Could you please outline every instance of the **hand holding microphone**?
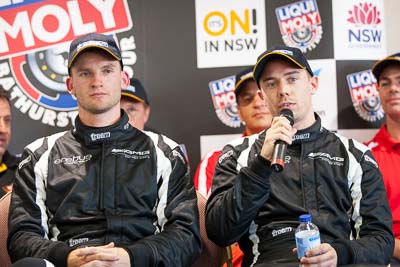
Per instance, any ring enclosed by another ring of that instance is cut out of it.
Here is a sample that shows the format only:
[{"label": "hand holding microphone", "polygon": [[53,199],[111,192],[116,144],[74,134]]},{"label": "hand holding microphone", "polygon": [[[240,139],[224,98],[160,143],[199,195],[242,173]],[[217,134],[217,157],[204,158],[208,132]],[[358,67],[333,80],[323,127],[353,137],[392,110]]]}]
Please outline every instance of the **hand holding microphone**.
[{"label": "hand holding microphone", "polygon": [[275,172],[279,172],[283,170],[284,166],[284,161],[286,150],[287,145],[292,143],[292,139],[293,135],[297,132],[297,129],[293,128],[294,120],[294,116],[292,111],[288,109],[284,109],[280,111],[279,116],[274,117],[270,128],[266,132],[265,139],[261,151],[260,155],[267,160],[271,162],[271,167]]},{"label": "hand holding microphone", "polygon": [[[283,170],[284,166],[284,161],[286,152],[287,144],[287,143],[281,140],[279,140],[275,142],[275,144],[271,161],[271,168],[276,172],[280,172]],[[289,121],[292,127],[294,123],[294,119],[292,110],[288,109],[284,109],[280,111],[280,116],[286,117]]]}]

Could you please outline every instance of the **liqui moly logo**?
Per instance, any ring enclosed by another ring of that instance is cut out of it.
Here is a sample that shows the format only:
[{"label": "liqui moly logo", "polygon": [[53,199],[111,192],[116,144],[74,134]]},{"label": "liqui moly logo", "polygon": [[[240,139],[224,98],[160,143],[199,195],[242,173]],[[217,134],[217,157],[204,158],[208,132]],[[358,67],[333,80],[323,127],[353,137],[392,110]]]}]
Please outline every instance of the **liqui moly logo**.
[{"label": "liqui moly logo", "polygon": [[218,80],[209,82],[209,87],[213,102],[216,113],[221,122],[230,127],[235,128],[240,127],[241,122],[238,113],[236,100],[234,92],[235,86],[235,76],[230,76]]},{"label": "liqui moly logo", "polygon": [[14,1],[14,4],[0,6],[0,59],[23,54],[41,49],[47,48],[59,43],[68,42],[79,36],[92,32],[105,33],[113,33],[130,29],[132,25],[126,0],[101,0],[79,1],[75,0],[65,1],[54,0],[38,1]]},{"label": "liqui moly logo", "polygon": [[299,48],[304,52],[311,51],[318,45],[322,37],[322,32],[321,19],[316,1],[317,0],[303,0],[305,1],[300,1],[276,8],[275,11],[283,40],[286,45]]},{"label": "liqui moly logo", "polygon": [[[89,0],[85,1],[71,0],[67,1],[51,0],[24,0],[0,1],[0,84],[10,93],[12,105],[23,114],[33,120],[49,126],[64,127],[74,123],[77,112],[77,102],[74,96],[68,93],[65,82],[68,75],[67,65],[70,41],[77,37],[91,32],[95,32],[113,35],[116,40],[115,34],[132,29],[132,23],[127,0]],[[129,48],[121,46],[122,53],[129,52]],[[131,42],[126,39],[125,44]]]},{"label": "liqui moly logo", "polygon": [[349,74],[347,75],[347,79],[348,85],[354,108],[358,115],[363,119],[370,122],[374,122],[379,120],[384,117],[384,112],[380,101],[379,94],[377,88],[377,82],[374,76],[370,70],[365,70],[360,72]]},{"label": "liqui moly logo", "polygon": [[348,40],[350,44],[357,45],[362,45],[362,47],[380,47],[381,43],[382,36],[381,13],[378,6],[374,4],[367,2],[360,2],[360,4],[354,5],[352,9],[348,11],[349,15],[347,21],[351,23],[351,27],[348,31]]}]

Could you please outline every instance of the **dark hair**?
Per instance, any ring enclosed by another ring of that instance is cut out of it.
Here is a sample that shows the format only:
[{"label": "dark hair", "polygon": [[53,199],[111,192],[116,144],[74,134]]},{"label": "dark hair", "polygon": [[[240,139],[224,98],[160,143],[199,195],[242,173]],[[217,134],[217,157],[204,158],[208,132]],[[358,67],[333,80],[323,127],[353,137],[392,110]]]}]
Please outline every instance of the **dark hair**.
[{"label": "dark hair", "polygon": [[0,99],[3,99],[7,101],[11,108],[10,97],[8,91],[7,92],[1,84],[0,85]]}]

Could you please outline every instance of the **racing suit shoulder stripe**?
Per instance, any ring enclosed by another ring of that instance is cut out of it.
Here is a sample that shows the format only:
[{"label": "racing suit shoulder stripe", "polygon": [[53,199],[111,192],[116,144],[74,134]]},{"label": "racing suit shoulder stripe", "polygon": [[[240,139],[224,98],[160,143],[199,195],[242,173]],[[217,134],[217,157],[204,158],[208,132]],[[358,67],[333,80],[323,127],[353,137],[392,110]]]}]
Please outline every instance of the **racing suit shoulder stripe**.
[{"label": "racing suit shoulder stripe", "polygon": [[54,146],[54,142],[59,138],[67,133],[69,131],[65,131],[63,132],[55,133],[55,134],[45,137],[40,138],[27,145],[26,148],[33,152],[34,152],[40,148],[43,147],[45,140],[48,140],[47,143],[51,142]]},{"label": "racing suit shoulder stripe", "polygon": [[356,148],[362,152],[364,153],[368,150],[369,150],[368,146],[364,145],[366,144],[361,143],[356,140],[352,139],[349,140],[353,143],[353,144],[355,148]]},{"label": "racing suit shoulder stripe", "polygon": [[29,144],[24,148],[27,149],[32,152],[35,151],[41,147],[42,147],[44,142],[45,142],[46,137],[42,137],[42,138],[37,139],[33,142]]},{"label": "racing suit shoulder stripe", "polygon": [[[360,164],[360,159],[362,156],[363,152],[356,148],[353,139],[349,139],[340,135],[336,134],[339,138],[344,146],[345,146],[348,157],[348,162],[349,162],[347,175],[348,179],[348,185],[351,195],[353,202],[353,210],[350,218],[354,221],[355,237],[351,232],[349,239],[359,238],[359,234],[363,219],[360,213],[362,194],[362,182],[363,170]],[[362,146],[359,147],[362,148]]]},{"label": "racing suit shoulder stripe", "polygon": [[232,140],[225,145],[230,145],[234,147],[238,146],[240,147],[247,139],[249,143],[249,144],[253,144],[259,137],[260,134],[255,134],[253,135],[240,137]]},{"label": "racing suit shoulder stripe", "polygon": [[249,156],[252,146],[254,143],[256,139],[252,138],[245,138],[245,141],[244,139],[240,149],[241,151],[238,157],[237,163],[238,163],[237,167],[237,171],[239,171],[241,168],[249,166],[248,165],[248,161],[251,156]]},{"label": "racing suit shoulder stripe", "polygon": [[[54,134],[43,139],[42,146],[39,147],[34,151],[37,161],[34,165],[35,180],[36,194],[36,199],[35,201],[38,206],[40,210],[41,218],[41,224],[46,234],[45,238],[49,238],[48,237],[49,230],[47,221],[49,220],[47,212],[46,203],[45,205],[46,199],[47,178],[48,176],[49,156],[50,152],[57,141],[61,137],[65,135],[68,131],[58,133]],[[57,236],[59,232],[58,228],[55,226],[51,229],[53,236],[52,240],[57,240]]]},{"label": "racing suit shoulder stripe", "polygon": [[[248,137],[247,140],[244,140],[242,147],[243,150],[238,159],[238,163],[237,170],[240,171],[240,168],[244,167],[248,167],[248,164],[252,158],[252,154],[251,156],[252,151],[257,150],[255,149],[254,148],[255,142],[260,138],[260,134],[256,134]],[[253,260],[251,266],[254,266],[257,262],[260,255],[259,245],[260,241],[260,238],[257,233],[258,229],[258,224],[256,224],[254,220],[253,220],[250,225],[248,234],[250,235],[248,237],[252,245],[252,249],[251,249],[253,256]]]},{"label": "racing suit shoulder stripe", "polygon": [[170,180],[173,175],[174,168],[176,168],[176,162],[172,162],[174,161],[181,162],[185,169],[185,174],[187,171],[186,161],[180,147],[176,142],[169,138],[161,134],[156,134],[149,131],[144,131],[151,139],[153,143],[157,156],[156,155],[157,163],[157,182],[159,185],[158,190],[158,194],[159,200],[156,204],[156,210],[158,217],[158,224],[162,227],[161,232],[164,226],[168,219],[165,213],[165,209],[167,208],[168,204],[168,195],[172,192],[169,192],[169,186]]},{"label": "racing suit shoulder stripe", "polygon": [[164,135],[155,133],[150,131],[143,131],[143,133],[144,133],[151,138],[154,144],[158,144],[156,145],[160,148],[164,148],[169,147],[167,148],[172,149],[179,145],[173,140]]},{"label": "racing suit shoulder stripe", "polygon": [[[28,238],[24,238],[18,239],[18,236],[13,235],[28,222],[34,222],[34,225],[41,226],[32,229],[37,235],[49,239],[49,230],[47,210],[45,205],[46,197],[46,188],[45,183],[47,182],[48,168],[49,164],[48,159],[49,152],[59,138],[67,132],[62,132],[50,136],[38,139],[25,147],[23,154],[23,160],[20,162],[14,183],[14,192],[10,207],[15,211],[10,214],[10,229],[9,233],[11,241],[10,242],[11,249],[14,253],[20,250],[21,254],[15,254],[14,257],[22,257],[23,251],[18,249],[18,245],[22,242],[28,244],[28,248],[31,244],[37,244],[38,238],[33,235]],[[23,195],[27,199],[32,199],[32,205],[24,206],[21,203],[25,202],[20,197],[21,191],[25,191],[28,195]],[[38,248],[32,245],[36,249],[35,254],[44,257],[46,246]],[[51,243],[49,247],[58,245],[55,243]],[[24,179],[19,179],[23,175]],[[19,211],[24,209],[26,212]],[[15,240],[17,237],[18,241]]]},{"label": "racing suit shoulder stripe", "polygon": [[[158,195],[159,201],[155,204],[156,206],[152,209],[156,209],[157,216],[158,220],[157,222],[159,226],[163,227],[167,221],[167,219],[165,215],[164,210],[167,205],[168,181],[169,175],[172,170],[171,164],[166,156],[166,149],[169,148],[166,144],[162,142],[164,145],[159,146],[160,140],[161,135],[148,131],[143,131],[152,141],[154,149],[156,153],[157,178],[158,190]],[[164,229],[160,229],[161,232]]]},{"label": "racing suit shoulder stripe", "polygon": [[257,140],[260,139],[260,134],[254,134],[254,135],[242,137],[238,139],[234,140],[227,144],[233,147],[237,154],[236,156],[237,158],[237,163],[236,170],[240,172],[240,169],[244,167],[248,167],[248,163],[253,159],[253,155],[250,154],[254,150],[254,146]]}]

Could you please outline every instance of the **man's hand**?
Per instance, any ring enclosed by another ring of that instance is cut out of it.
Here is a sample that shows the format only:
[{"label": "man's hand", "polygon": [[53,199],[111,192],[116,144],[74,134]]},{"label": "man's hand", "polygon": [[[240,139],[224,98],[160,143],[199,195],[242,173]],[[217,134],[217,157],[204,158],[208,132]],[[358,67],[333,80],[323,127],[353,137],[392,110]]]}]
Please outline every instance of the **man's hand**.
[{"label": "man's hand", "polygon": [[293,135],[298,131],[291,126],[289,120],[282,116],[278,116],[274,117],[270,128],[266,132],[266,134],[263,146],[260,155],[266,159],[270,161],[271,160],[276,140],[281,140],[285,142],[289,145],[292,144],[292,139]]},{"label": "man's hand", "polygon": [[[306,257],[302,257],[300,260],[300,263],[302,267],[309,267],[313,266],[326,267],[336,267],[337,265],[337,255],[335,250],[331,245],[327,243],[324,243],[319,246],[306,252]],[[297,248],[293,248],[293,252],[297,254]]]},{"label": "man's hand", "polygon": [[73,251],[69,254],[67,262],[69,267],[92,267],[96,266],[115,267],[121,267],[130,266],[130,260],[129,255],[124,249],[113,246],[115,245],[112,242],[104,246],[100,246],[80,248]]},{"label": "man's hand", "polygon": [[400,239],[395,238],[395,244],[393,253],[393,257],[398,260],[400,260]]}]

